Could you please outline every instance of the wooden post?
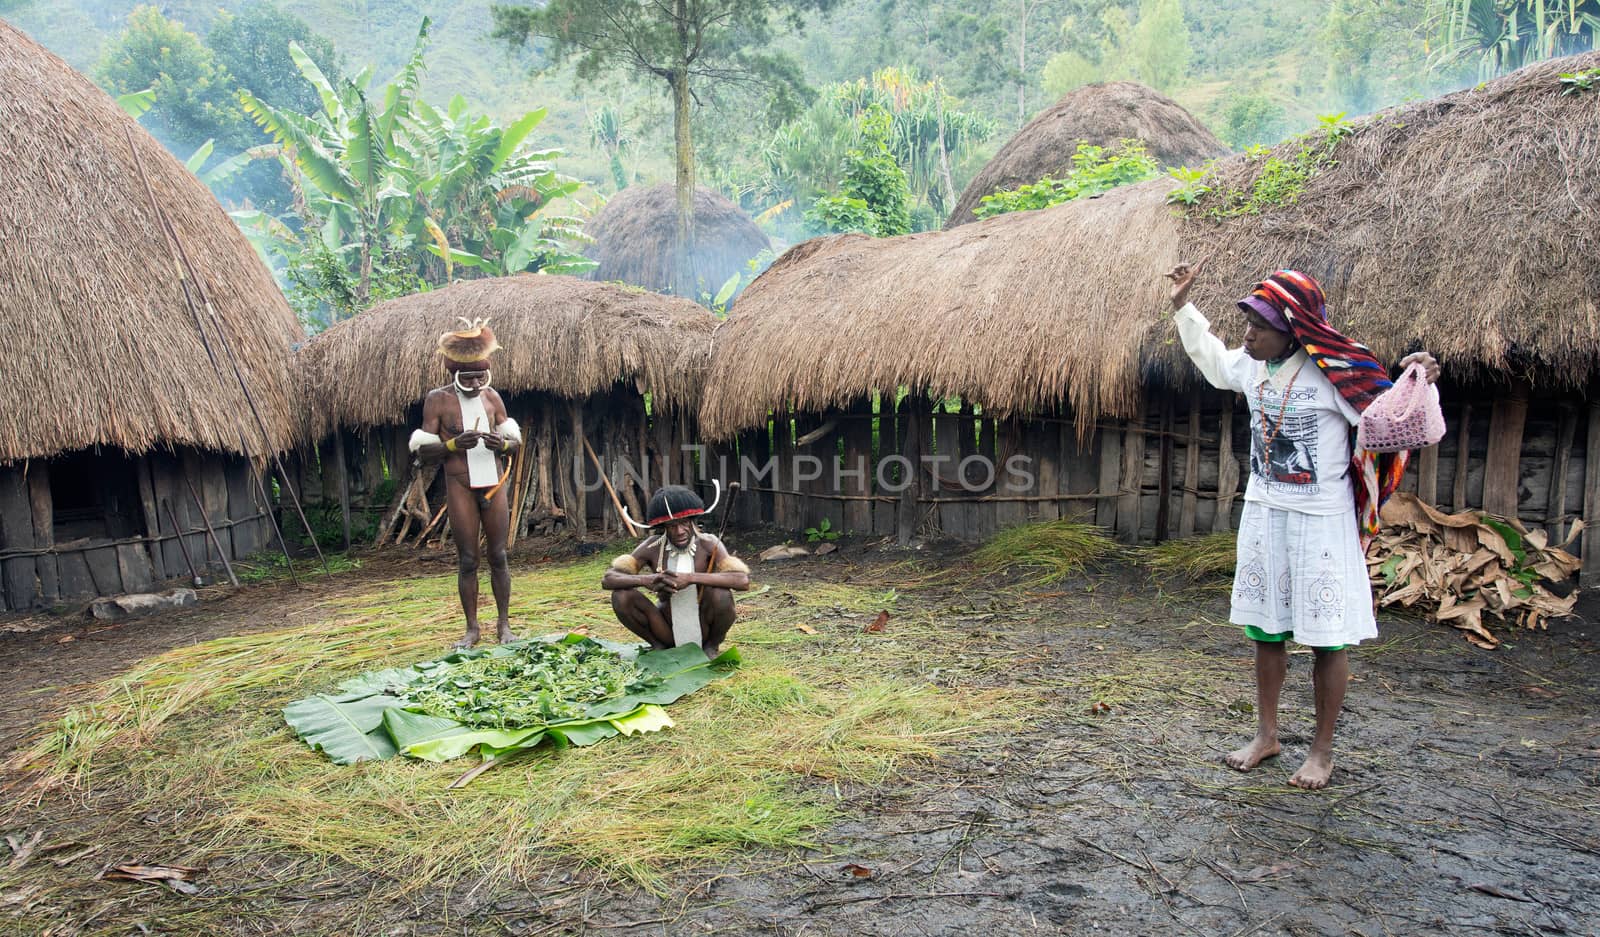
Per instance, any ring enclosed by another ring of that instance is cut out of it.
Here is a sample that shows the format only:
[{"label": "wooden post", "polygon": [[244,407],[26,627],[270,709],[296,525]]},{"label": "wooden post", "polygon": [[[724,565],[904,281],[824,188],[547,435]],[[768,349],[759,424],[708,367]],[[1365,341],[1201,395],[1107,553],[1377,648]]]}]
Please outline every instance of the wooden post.
[{"label": "wooden post", "polygon": [[[27,472],[34,544],[36,549],[49,549],[54,546],[53,515],[53,500],[49,482],[48,462],[38,460],[28,464]],[[58,560],[54,554],[45,554],[36,558],[40,597],[44,604],[53,605],[60,599]]]},{"label": "wooden post", "polygon": [[1600,402],[1590,403],[1587,422],[1585,476],[1583,499],[1583,514],[1585,525],[1581,540],[1582,567],[1580,574],[1580,585],[1585,588],[1591,587],[1600,577]]},{"label": "wooden post", "polygon": [[1529,384],[1523,380],[1515,380],[1508,394],[1497,396],[1492,407],[1484,479],[1483,507],[1486,512],[1508,518],[1517,518],[1519,510],[1521,449],[1530,393]]},{"label": "wooden post", "polygon": [[568,507],[572,522],[580,540],[586,539],[588,531],[587,514],[587,494],[582,488],[583,458],[583,446],[586,438],[580,400],[569,400],[569,415],[571,422],[572,436],[570,465],[566,469],[566,475],[570,480],[573,498]]},{"label": "wooden post", "polygon": [[[35,548],[33,516],[23,465],[0,466],[0,549],[29,550]],[[0,582],[3,586],[4,605],[12,610],[26,610],[34,606],[38,598],[36,577],[37,567],[34,556],[25,556],[0,561]]]},{"label": "wooden post", "polygon": [[1141,503],[1146,437],[1145,424],[1145,399],[1141,391],[1133,418],[1124,434],[1121,469],[1119,479],[1116,525],[1116,539],[1125,543],[1137,542],[1141,526]]},{"label": "wooden post", "polygon": [[1154,535],[1155,542],[1162,542],[1168,538],[1170,519],[1172,465],[1174,456],[1172,439],[1174,420],[1173,408],[1170,395],[1164,394],[1161,403],[1159,423],[1160,427],[1157,490],[1157,505]]},{"label": "wooden post", "polygon": [[1420,500],[1431,506],[1437,506],[1437,492],[1439,457],[1439,445],[1435,444],[1418,451],[1416,463],[1417,481],[1417,495]]},{"label": "wooden post", "polygon": [[1575,410],[1571,404],[1563,402],[1560,406],[1560,415],[1555,456],[1553,461],[1548,503],[1546,528],[1551,542],[1558,543],[1562,540],[1565,527],[1567,492],[1567,480],[1577,421]]},{"label": "wooden post", "polygon": [[336,426],[334,432],[334,458],[337,463],[338,475],[338,493],[341,510],[342,531],[344,550],[348,552],[352,546],[351,529],[350,488],[349,471],[344,442],[344,431]]},{"label": "wooden post", "polygon": [[1179,538],[1186,538],[1193,535],[1196,523],[1196,513],[1198,497],[1198,485],[1200,458],[1200,404],[1197,396],[1191,398],[1187,429],[1183,486],[1178,532]]},{"label": "wooden post", "polygon": [[923,426],[928,410],[920,396],[910,395],[902,404],[900,411],[904,416],[906,427],[901,455],[909,462],[909,467],[903,466],[907,475],[902,480],[904,487],[900,493],[896,516],[896,541],[901,546],[908,546],[916,533],[921,487],[921,458],[923,450]]},{"label": "wooden post", "polygon": [[1094,430],[1100,442],[1101,454],[1096,492],[1100,495],[1095,508],[1095,524],[1109,531],[1116,525],[1119,502],[1118,494],[1121,464],[1122,441],[1124,433],[1107,427]]},{"label": "wooden post", "polygon": [[1470,425],[1472,406],[1470,401],[1464,401],[1462,405],[1456,451],[1456,460],[1452,492],[1453,510],[1458,512],[1468,510],[1467,493],[1468,468],[1470,459]]},{"label": "wooden post", "polygon": [[1230,394],[1220,415],[1218,449],[1218,489],[1216,513],[1212,525],[1213,533],[1232,530],[1231,507],[1236,496],[1239,479],[1239,463],[1233,449],[1233,423],[1235,400]]}]

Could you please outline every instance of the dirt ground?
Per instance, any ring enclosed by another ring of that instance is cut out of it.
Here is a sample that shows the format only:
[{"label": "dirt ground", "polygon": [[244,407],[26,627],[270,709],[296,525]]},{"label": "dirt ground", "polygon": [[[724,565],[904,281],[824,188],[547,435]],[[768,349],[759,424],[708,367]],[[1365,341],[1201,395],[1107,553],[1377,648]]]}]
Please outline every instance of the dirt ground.
[{"label": "dirt ground", "polygon": [[[1445,627],[1383,615],[1380,640],[1354,651],[1333,787],[1311,794],[1284,783],[1305,754],[1311,723],[1310,655],[1294,655],[1284,697],[1285,753],[1244,775],[1219,763],[1252,729],[1249,645],[1226,623],[1226,588],[1160,583],[1118,564],[1041,588],[937,578],[900,598],[935,611],[992,663],[991,680],[1040,690],[1045,701],[1022,730],[969,743],[889,787],[841,791],[846,819],[821,832],[813,851],[745,853],[737,862],[679,871],[666,898],[554,860],[543,880],[515,883],[476,881],[395,901],[372,876],[330,863],[309,879],[290,854],[211,855],[208,886],[196,896],[93,877],[106,862],[130,860],[148,831],[96,823],[115,809],[115,792],[11,810],[5,830],[15,841],[105,843],[105,852],[62,868],[38,859],[0,877],[0,925],[34,933],[185,933],[164,921],[185,902],[207,902],[216,927],[238,934],[999,934],[1026,933],[1196,935],[1600,934],[1600,636],[1591,623],[1600,606],[1539,633],[1510,633],[1499,651],[1477,651]],[[393,577],[447,572],[449,557],[389,555],[298,590],[274,583],[211,596],[198,607],[113,627],[74,619],[37,630],[0,634],[0,678],[8,689],[0,730],[8,750],[73,699],[73,687],[116,675],[144,656],[214,636],[315,621],[329,598]],[[757,566],[756,579],[795,590],[831,577],[870,578],[907,555],[875,544],[850,544],[832,556]],[[933,571],[959,569],[963,550],[932,547],[914,556]],[[22,913],[40,888],[51,888],[58,914],[48,923]],[[151,828],[183,828],[184,804],[142,819]],[[513,559],[524,564],[559,546],[537,545]]]}]

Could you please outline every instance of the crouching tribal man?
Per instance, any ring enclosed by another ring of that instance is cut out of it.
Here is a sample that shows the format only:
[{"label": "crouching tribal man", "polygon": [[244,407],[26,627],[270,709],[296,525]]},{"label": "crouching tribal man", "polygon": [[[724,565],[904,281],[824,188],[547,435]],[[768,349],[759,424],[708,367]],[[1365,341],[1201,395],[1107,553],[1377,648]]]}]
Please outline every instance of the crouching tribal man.
[{"label": "crouching tribal man", "polygon": [[454,647],[471,648],[481,638],[477,605],[480,529],[487,544],[490,578],[497,611],[496,635],[501,644],[514,640],[508,617],[510,581],[506,550],[510,520],[502,460],[522,444],[519,425],[508,416],[504,403],[492,387],[489,356],[500,347],[486,321],[462,321],[466,327],[440,335],[438,351],[446,368],[453,376],[451,384],[429,391],[423,405],[422,427],[413,433],[409,447],[423,464],[443,463],[448,518],[458,551],[458,590],[466,620],[465,635]]},{"label": "crouching tribal man", "polygon": [[[602,579],[601,587],[612,591],[612,605],[620,624],[658,650],[689,643],[700,645],[708,657],[716,658],[736,616],[732,592],[748,590],[750,583],[747,565],[729,553],[718,537],[699,531],[695,518],[710,513],[700,496],[684,486],[665,486],[652,495],[646,510],[647,526],[654,532],[631,553],[617,557]],[[640,591],[641,587],[655,593],[656,601]]]}]

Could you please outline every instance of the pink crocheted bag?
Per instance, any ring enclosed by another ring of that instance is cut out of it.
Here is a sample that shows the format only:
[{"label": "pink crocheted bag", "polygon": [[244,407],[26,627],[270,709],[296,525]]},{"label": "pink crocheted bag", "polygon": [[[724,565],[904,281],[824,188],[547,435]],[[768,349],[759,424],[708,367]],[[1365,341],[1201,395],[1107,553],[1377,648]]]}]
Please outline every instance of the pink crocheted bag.
[{"label": "pink crocheted bag", "polygon": [[1422,364],[1411,364],[1392,387],[1374,400],[1362,414],[1357,428],[1357,447],[1372,452],[1394,452],[1419,449],[1439,443],[1445,432],[1445,424],[1436,387],[1427,382]]}]

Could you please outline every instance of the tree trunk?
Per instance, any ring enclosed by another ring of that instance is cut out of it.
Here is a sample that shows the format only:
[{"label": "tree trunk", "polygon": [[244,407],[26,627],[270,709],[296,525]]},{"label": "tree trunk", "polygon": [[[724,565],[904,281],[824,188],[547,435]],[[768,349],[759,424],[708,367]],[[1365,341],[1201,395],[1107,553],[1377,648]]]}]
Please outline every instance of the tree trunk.
[{"label": "tree trunk", "polygon": [[1020,7],[1018,53],[1018,127],[1025,126],[1027,119],[1026,105],[1025,103],[1027,22],[1031,5],[1027,0],[1022,0]]},{"label": "tree trunk", "polygon": [[[694,243],[693,199],[695,186],[694,171],[694,158],[690,121],[690,93],[686,63],[672,74],[672,89],[674,106],[675,170],[677,213],[673,293],[693,299],[697,294],[692,262]],[[683,15],[681,11],[687,0],[678,0],[681,21]]]}]

